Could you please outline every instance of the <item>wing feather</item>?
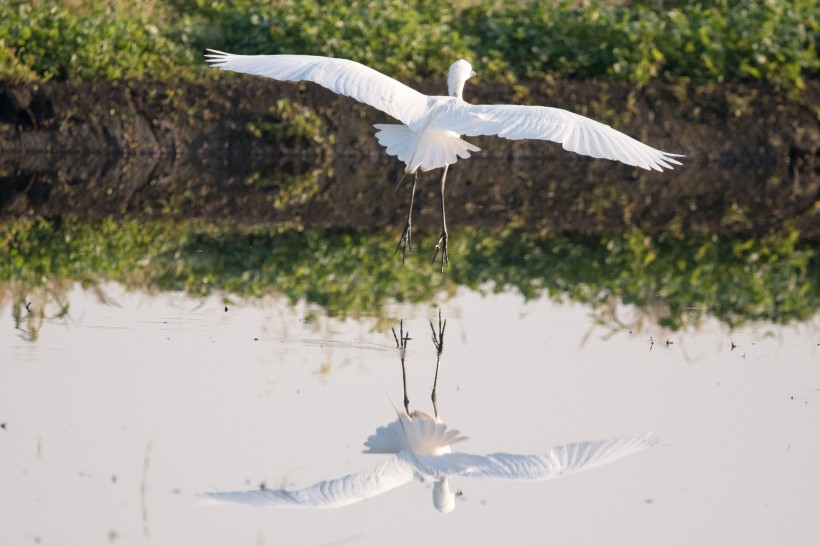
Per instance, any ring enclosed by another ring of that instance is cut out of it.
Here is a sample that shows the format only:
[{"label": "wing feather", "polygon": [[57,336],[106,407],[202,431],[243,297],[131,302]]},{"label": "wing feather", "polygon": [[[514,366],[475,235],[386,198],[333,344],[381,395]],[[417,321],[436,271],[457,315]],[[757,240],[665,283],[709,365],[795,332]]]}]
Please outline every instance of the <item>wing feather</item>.
[{"label": "wing feather", "polygon": [[300,490],[272,489],[226,492],[209,492],[202,495],[208,499],[219,502],[258,506],[273,506],[311,508],[332,508],[352,504],[380,494],[414,480],[413,468],[402,458],[394,457],[369,470],[347,475],[336,479],[323,481]]},{"label": "wing feather", "polygon": [[502,453],[495,453],[484,456],[459,453],[436,456],[417,456],[420,466],[430,475],[436,476],[441,475],[514,480],[545,480],[597,467],[656,445],[659,439],[651,433],[629,437],[576,443],[554,448],[545,454],[525,455]]},{"label": "wing feather", "polygon": [[379,72],[359,63],[350,60],[308,55],[237,55],[210,49],[205,59],[210,65],[223,70],[261,76],[284,81],[309,81],[322,86],[336,93],[347,96],[374,107],[403,122],[408,125],[423,115],[427,105],[427,96]]},{"label": "wing feather", "polygon": [[682,165],[674,158],[683,156],[655,149],[604,124],[562,109],[538,106],[506,105],[469,105],[465,108],[454,109],[446,124],[453,131],[466,136],[495,135],[514,140],[523,139],[547,140],[562,144],[564,149],[583,155],[620,161],[627,164],[647,169],[661,170],[671,168],[671,164]]}]

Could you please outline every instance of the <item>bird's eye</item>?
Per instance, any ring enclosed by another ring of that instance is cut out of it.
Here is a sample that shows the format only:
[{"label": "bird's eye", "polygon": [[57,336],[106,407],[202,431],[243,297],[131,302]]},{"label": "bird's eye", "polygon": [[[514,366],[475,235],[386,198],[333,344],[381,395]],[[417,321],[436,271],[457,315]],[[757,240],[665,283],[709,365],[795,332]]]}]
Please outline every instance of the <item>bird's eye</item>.
[{"label": "bird's eye", "polygon": [[463,494],[464,493],[460,490],[458,490],[455,492],[455,496],[457,497],[461,497]]}]

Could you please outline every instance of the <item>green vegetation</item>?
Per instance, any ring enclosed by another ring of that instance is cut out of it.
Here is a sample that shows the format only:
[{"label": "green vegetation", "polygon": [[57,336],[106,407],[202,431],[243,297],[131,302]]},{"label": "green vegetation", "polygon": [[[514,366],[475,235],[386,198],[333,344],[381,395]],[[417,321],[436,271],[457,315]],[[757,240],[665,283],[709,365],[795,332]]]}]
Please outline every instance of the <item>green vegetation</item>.
[{"label": "green vegetation", "polygon": [[146,77],[155,78],[175,78],[191,69],[201,56],[171,35],[174,31],[141,14],[135,7],[129,10],[98,6],[90,2],[88,9],[70,8],[49,3],[12,2],[0,3],[0,76],[25,79],[113,79]]},{"label": "green vegetation", "polygon": [[180,0],[175,3],[187,18],[193,45],[200,49],[211,48],[248,53],[302,53],[353,59],[395,76],[442,74],[458,56],[473,56],[471,51],[454,26],[461,12],[449,0],[409,0],[343,1],[301,0],[258,2],[253,0],[188,2]]},{"label": "green vegetation", "polygon": [[467,9],[461,18],[469,25],[461,31],[466,35],[479,37],[476,52],[519,77],[537,78],[545,74],[557,74],[570,77],[603,78],[643,84],[656,79],[667,80],[690,79],[696,82],[762,80],[785,86],[803,87],[805,79],[815,79],[820,71],[816,47],[820,33],[820,13],[814,0],[779,1],[775,0],[725,0],[674,2],[667,8],[657,9],[662,2],[647,0],[622,4],[607,2],[531,2],[522,4],[485,0]]},{"label": "green vegetation", "polygon": [[134,289],[153,291],[184,291],[195,297],[215,294],[252,298],[275,294],[321,306],[332,316],[381,315],[391,301],[434,302],[461,286],[476,290],[516,290],[529,299],[545,296],[590,304],[605,324],[621,325],[610,311],[615,303],[632,305],[656,322],[670,329],[685,328],[711,316],[734,328],[751,321],[786,323],[811,319],[820,309],[820,258],[811,242],[800,241],[794,232],[758,239],[732,239],[697,235],[682,239],[666,234],[651,236],[635,231],[604,236],[543,236],[512,229],[497,231],[465,229],[451,239],[451,268],[445,276],[438,275],[426,252],[413,253],[403,267],[393,255],[395,231],[371,234],[270,227],[240,227],[210,224],[100,220],[93,223],[70,219],[60,222],[26,219],[0,222],[0,302],[10,302],[19,313],[38,291],[59,294],[76,281],[91,289],[104,281],[114,281]]},{"label": "green vegetation", "polygon": [[0,4],[0,76],[16,78],[117,79],[131,77],[164,78],[202,76],[202,52],[207,47],[245,53],[303,53],[352,58],[397,77],[440,75],[458,55],[471,59],[484,78],[511,81],[523,78],[567,77],[623,80],[642,85],[652,80],[709,82],[714,81],[766,81],[785,88],[802,88],[806,79],[816,79],[820,70],[817,52],[820,18],[815,0],[690,0],[671,2],[636,0],[624,3],[601,0],[574,0],[503,2],[499,0],[373,0],[367,1],[257,0],[109,0],[101,3],[88,0],[65,0],[59,4],[13,0]]}]

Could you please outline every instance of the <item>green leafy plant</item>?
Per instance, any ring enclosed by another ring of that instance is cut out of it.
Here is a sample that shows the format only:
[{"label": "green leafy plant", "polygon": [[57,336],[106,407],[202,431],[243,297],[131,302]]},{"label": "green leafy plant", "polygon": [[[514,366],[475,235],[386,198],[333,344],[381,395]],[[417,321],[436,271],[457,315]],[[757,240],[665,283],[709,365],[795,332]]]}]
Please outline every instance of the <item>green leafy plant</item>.
[{"label": "green leafy plant", "polygon": [[815,0],[727,0],[659,2],[652,0],[620,2],[574,0],[506,2],[496,0],[446,1],[354,0],[350,1],[290,0],[220,0],[170,1],[111,0],[101,3],[79,0],[70,7],[43,2],[10,2],[0,5],[0,61],[0,76],[32,78],[113,79],[132,77],[167,78],[200,75],[204,48],[224,49],[241,53],[300,53],[352,58],[398,78],[443,75],[454,58],[470,58],[484,79],[514,80],[554,76],[609,79],[645,84],[651,81],[765,81],[784,88],[799,89],[820,73],[817,51],[820,22]]},{"label": "green leafy plant", "polygon": [[[4,56],[16,60],[13,64],[26,66],[31,72],[44,79],[118,79],[130,77],[175,78],[184,75],[186,67],[194,65],[194,53],[171,39],[149,20],[105,11],[101,8],[92,8],[77,15],[67,8],[59,5],[22,3],[17,6],[0,5],[0,57]],[[20,76],[20,69],[12,66],[12,70],[0,69],[0,74]]]}]

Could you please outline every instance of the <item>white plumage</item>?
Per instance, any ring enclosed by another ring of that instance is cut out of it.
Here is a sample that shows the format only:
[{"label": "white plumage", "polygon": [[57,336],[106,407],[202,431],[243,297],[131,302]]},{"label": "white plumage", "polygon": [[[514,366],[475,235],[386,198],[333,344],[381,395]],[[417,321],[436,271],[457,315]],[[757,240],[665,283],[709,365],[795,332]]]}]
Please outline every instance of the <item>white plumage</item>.
[{"label": "white plumage", "polygon": [[389,453],[394,454],[403,451],[411,451],[418,455],[440,455],[450,453],[452,444],[467,440],[466,436],[461,436],[458,430],[450,429],[439,419],[421,411],[414,411],[408,415],[400,415],[400,418],[383,427],[379,427],[374,434],[368,437],[364,444],[366,448],[363,453]]},{"label": "white plumage", "polygon": [[453,452],[452,446],[467,439],[457,430],[448,428],[439,417],[436,392],[446,325],[439,313],[439,326],[437,331],[430,320],[433,342],[437,352],[436,369],[431,396],[434,412],[433,416],[420,411],[409,412],[405,360],[409,331],[406,336],[401,323],[399,336],[393,331],[402,367],[404,412],[397,411],[398,419],[379,429],[365,441],[365,453],[390,454],[394,456],[372,469],[321,482],[300,490],[263,490],[204,493],[207,498],[217,501],[259,506],[275,506],[329,508],[347,505],[378,495],[413,480],[433,481],[433,505],[442,513],[453,511],[461,491],[450,491],[449,478],[455,476],[512,480],[544,480],[600,466],[657,444],[659,439],[651,433],[607,440],[576,443],[554,448],[545,454],[527,455],[495,453],[484,456]]},{"label": "white plumage", "polygon": [[434,481],[433,504],[440,512],[453,511],[458,493],[450,490],[448,481],[450,477],[484,478],[510,480],[545,480],[597,467],[656,445],[659,441],[655,435],[647,434],[606,440],[582,442],[556,447],[544,454],[526,455],[503,453],[480,455],[452,452],[451,445],[467,439],[456,430],[449,429],[438,419],[421,412],[413,412],[410,416],[402,412],[396,421],[378,429],[365,443],[366,453],[389,454],[393,456],[372,469],[321,482],[299,490],[269,489],[246,491],[204,493],[205,497],[214,501],[259,506],[301,507],[306,508],[333,508],[352,504],[383,493],[413,480]]},{"label": "white plumage", "polygon": [[414,132],[410,127],[400,124],[374,124],[375,128],[379,129],[375,136],[380,144],[385,147],[388,154],[396,157],[407,165],[406,172],[415,173],[418,169],[425,170],[455,163],[459,158],[465,159],[470,157],[470,152],[481,151],[478,147],[463,140],[454,131],[438,130],[429,130],[422,132]]},{"label": "white plumage", "polygon": [[461,136],[495,135],[509,139],[537,139],[560,143],[566,150],[591,157],[615,160],[644,169],[660,171],[682,163],[673,158],[682,156],[655,149],[606,125],[562,109],[538,106],[496,105],[473,105],[462,100],[462,91],[466,81],[475,74],[467,61],[462,59],[452,63],[448,75],[448,96],[427,96],[379,72],[354,61],[307,55],[236,55],[208,49],[207,62],[219,69],[289,81],[309,81],[374,107],[399,120],[402,124],[377,124],[376,138],[389,154],[406,163],[405,172],[415,174],[408,219],[396,250],[404,243],[404,257],[408,248],[412,251],[411,232],[413,201],[419,171],[445,168],[440,184],[442,231],[435,253],[441,252],[441,271],[448,261],[447,244],[448,239],[444,202],[445,183],[448,166],[481,149],[463,140]]},{"label": "white plumage", "polygon": [[461,100],[465,81],[475,74],[467,60],[458,60],[451,66],[448,78],[449,96],[426,96],[401,83],[370,68],[350,60],[304,55],[237,55],[210,50],[206,61],[219,69],[290,81],[311,81],[333,91],[374,107],[401,121],[407,130],[401,131],[390,125],[377,124],[379,142],[387,148],[387,152],[405,162],[409,173],[443,167],[470,156],[468,151],[479,151],[477,147],[461,140],[458,136],[496,135],[510,139],[538,139],[561,143],[566,150],[593,157],[610,159],[646,169],[662,170],[680,162],[672,158],[680,156],[655,149],[603,124],[562,109],[537,106],[493,105],[472,105]]}]

